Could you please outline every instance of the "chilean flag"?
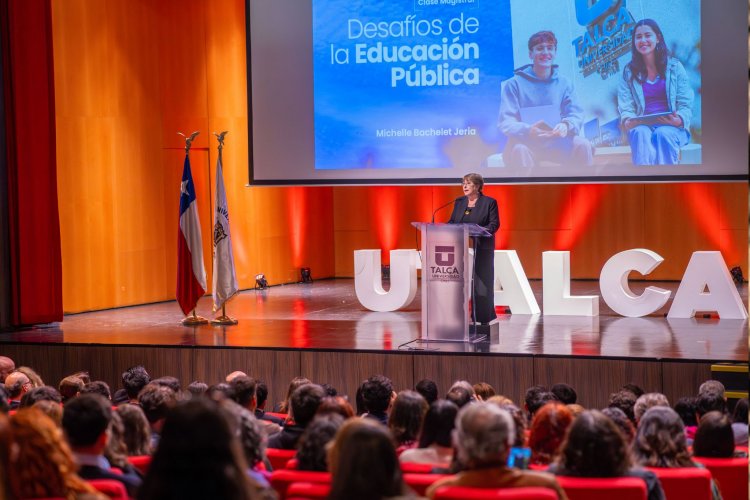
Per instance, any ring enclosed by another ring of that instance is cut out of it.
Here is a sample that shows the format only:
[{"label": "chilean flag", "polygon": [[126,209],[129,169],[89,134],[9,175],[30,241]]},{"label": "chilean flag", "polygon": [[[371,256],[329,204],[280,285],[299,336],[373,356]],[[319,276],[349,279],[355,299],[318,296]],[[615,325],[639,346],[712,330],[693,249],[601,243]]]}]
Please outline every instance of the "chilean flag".
[{"label": "chilean flag", "polygon": [[180,208],[178,238],[177,300],[185,316],[195,307],[199,298],[204,295],[206,288],[206,276],[203,258],[201,232],[194,185],[190,167],[189,156],[186,154],[181,184]]}]

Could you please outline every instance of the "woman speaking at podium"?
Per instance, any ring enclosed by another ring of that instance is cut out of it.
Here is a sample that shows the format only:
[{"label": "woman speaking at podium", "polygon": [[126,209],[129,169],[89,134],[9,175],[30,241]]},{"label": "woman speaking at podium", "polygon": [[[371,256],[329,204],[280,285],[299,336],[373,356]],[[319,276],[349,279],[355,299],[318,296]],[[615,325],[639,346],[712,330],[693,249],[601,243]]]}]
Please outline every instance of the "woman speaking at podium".
[{"label": "woman speaking at podium", "polygon": [[474,223],[486,229],[493,236],[477,238],[474,274],[474,301],[475,319],[477,323],[487,324],[496,318],[494,306],[494,259],[495,239],[494,234],[499,228],[498,206],[496,200],[482,193],[484,181],[481,175],[476,173],[471,173],[463,176],[462,187],[465,196],[458,198],[454,204],[453,210],[448,223]]}]

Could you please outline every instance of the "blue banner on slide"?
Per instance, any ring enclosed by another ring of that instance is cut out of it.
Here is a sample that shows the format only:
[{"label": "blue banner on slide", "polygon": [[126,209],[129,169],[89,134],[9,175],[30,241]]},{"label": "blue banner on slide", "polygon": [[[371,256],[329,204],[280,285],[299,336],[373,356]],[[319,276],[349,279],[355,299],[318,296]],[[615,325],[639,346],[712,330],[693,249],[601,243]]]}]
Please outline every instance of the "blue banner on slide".
[{"label": "blue banner on slide", "polygon": [[460,165],[468,158],[486,156],[486,144],[496,144],[500,139],[497,124],[501,82],[513,75],[513,55],[509,0],[390,0],[386,2],[355,0],[313,0],[315,169],[410,168],[449,168]]}]

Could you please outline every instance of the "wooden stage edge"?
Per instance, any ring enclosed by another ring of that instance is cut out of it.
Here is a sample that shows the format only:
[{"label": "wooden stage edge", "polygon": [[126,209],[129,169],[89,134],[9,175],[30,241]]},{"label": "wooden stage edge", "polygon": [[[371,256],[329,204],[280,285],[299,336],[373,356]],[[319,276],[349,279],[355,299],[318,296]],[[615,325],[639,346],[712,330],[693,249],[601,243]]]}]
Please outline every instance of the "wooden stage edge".
[{"label": "wooden stage edge", "polygon": [[[411,389],[422,378],[434,379],[443,395],[455,380],[484,381],[522,406],[524,391],[532,385],[572,384],[583,407],[604,408],[611,394],[627,383],[636,383],[647,391],[663,392],[673,404],[679,397],[695,395],[699,384],[711,377],[711,365],[717,362],[747,363],[747,321],[736,322],[709,319],[672,322],[659,315],[646,318],[622,318],[603,307],[599,318],[534,317],[504,314],[499,321],[499,336],[475,351],[400,351],[397,346],[418,336],[420,321],[418,307],[384,316],[363,311],[354,297],[352,280],[325,280],[314,284],[274,287],[264,292],[245,291],[233,300],[228,311],[240,320],[238,327],[181,328],[179,310],[173,302],[67,316],[63,323],[0,333],[0,353],[37,370],[46,382],[55,386],[62,377],[79,370],[88,370],[94,380],[105,380],[113,390],[120,387],[120,374],[131,365],[143,364],[152,376],[175,375],[184,386],[195,380],[216,384],[235,369],[265,381],[269,388],[269,403],[283,400],[289,381],[300,374],[318,383],[330,383],[353,402],[357,386],[372,374],[384,374],[392,379],[396,390]],[[573,293],[580,296],[594,291],[592,282],[573,282]],[[198,312],[205,311],[210,299],[203,298]],[[536,293],[542,293],[538,283],[531,283]],[[747,285],[740,290],[746,300]]]}]

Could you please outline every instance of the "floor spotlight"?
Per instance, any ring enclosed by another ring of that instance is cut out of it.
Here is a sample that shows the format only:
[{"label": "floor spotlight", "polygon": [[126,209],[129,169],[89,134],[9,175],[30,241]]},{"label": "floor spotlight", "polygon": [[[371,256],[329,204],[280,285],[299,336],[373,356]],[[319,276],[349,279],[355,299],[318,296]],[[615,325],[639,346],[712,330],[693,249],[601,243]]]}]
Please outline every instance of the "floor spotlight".
[{"label": "floor spotlight", "polygon": [[313,283],[313,280],[311,276],[311,269],[308,267],[302,267],[300,270],[302,283]]},{"label": "floor spotlight", "polygon": [[265,275],[262,273],[260,273],[255,276],[255,284],[256,284],[255,288],[258,289],[262,289],[260,290],[266,289],[269,287],[268,280],[267,282]]}]

